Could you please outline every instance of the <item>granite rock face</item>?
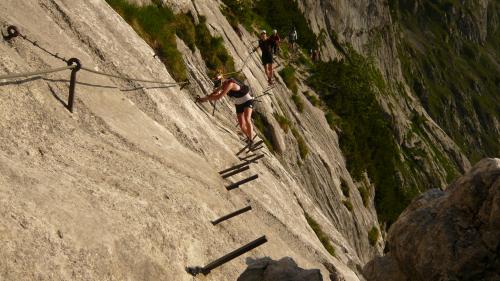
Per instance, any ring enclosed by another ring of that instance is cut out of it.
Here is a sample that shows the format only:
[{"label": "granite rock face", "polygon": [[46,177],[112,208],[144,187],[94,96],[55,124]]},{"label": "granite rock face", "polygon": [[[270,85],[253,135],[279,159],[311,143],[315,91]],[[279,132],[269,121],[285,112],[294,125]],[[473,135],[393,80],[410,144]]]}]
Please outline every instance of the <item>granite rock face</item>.
[{"label": "granite rock face", "polygon": [[[279,78],[272,96],[266,96],[255,108],[266,118],[282,153],[272,153],[264,148],[265,159],[251,167],[252,174],[259,174],[259,179],[234,192],[227,193],[224,188],[228,183],[217,172],[238,162],[234,154],[242,145],[235,123],[234,106],[227,99],[218,103],[218,111],[212,116],[211,106],[194,104],[194,97],[208,93],[212,86],[199,50],[192,51],[180,40],[176,40],[189,72],[190,85],[184,89],[177,87],[165,88],[79,72],[75,112],[70,115],[62,104],[66,100],[69,73],[63,72],[43,78],[21,79],[11,82],[1,81],[0,116],[0,280],[193,280],[184,267],[202,265],[265,233],[270,242],[251,252],[251,258],[269,256],[276,261],[289,256],[302,268],[314,268],[313,276],[318,279],[318,270],[325,279],[353,281],[364,280],[360,267],[382,251],[382,241],[373,247],[369,244],[368,231],[374,226],[380,229],[373,202],[374,191],[368,180],[358,184],[352,179],[339,144],[339,136],[327,123],[323,111],[310,103],[302,93],[297,94],[304,102],[304,112],[298,113],[290,92]],[[150,46],[103,0],[76,1],[72,0],[2,0],[0,4],[0,23],[3,29],[10,24],[18,26],[23,34],[58,56],[79,58],[84,66],[96,70],[149,80],[174,81]],[[342,56],[333,45],[334,33],[361,53],[374,55],[383,74],[402,83],[393,34],[389,27],[391,20],[385,1],[309,0],[300,2],[315,32],[326,29],[330,37],[323,53],[324,59]],[[413,112],[424,114],[427,137],[462,169],[470,167],[468,161],[447,135],[431,120],[410,94],[381,100],[391,117],[400,145],[431,150],[410,130]],[[205,16],[210,33],[222,38],[237,67],[241,67],[248,54],[248,43],[256,39],[252,33],[242,29],[242,40],[234,31],[220,10],[220,0],[164,0],[160,1],[177,12],[191,12],[195,18]],[[64,66],[64,62],[20,37],[10,41],[0,40],[0,73],[22,72]],[[268,86],[258,56],[254,54],[242,71],[255,94]],[[247,267],[243,259],[238,259],[213,271],[205,280],[236,280]],[[274,113],[287,115],[310,149],[307,158],[301,159],[297,141],[292,133],[283,131],[274,117]],[[446,175],[435,160],[425,157],[422,171],[439,186],[445,186]],[[305,218],[304,211],[319,224],[335,249],[335,257],[327,252]],[[209,221],[247,205],[252,204],[252,212],[213,228]],[[359,185],[371,190],[369,201],[365,206],[358,190]],[[381,35],[382,44],[372,51],[368,46],[376,40],[374,35]],[[289,259],[277,264],[293,271],[298,270]],[[148,0],[129,0],[142,5],[161,2]],[[347,198],[353,206],[351,211],[342,204]],[[348,188],[350,197],[343,195],[342,184]],[[245,174],[230,179],[234,181],[250,175]]]},{"label": "granite rock face", "polygon": [[[201,266],[264,234],[271,241],[251,252],[251,257],[269,256],[275,260],[291,256],[301,268],[318,268],[325,277],[331,272],[322,264],[329,263],[347,280],[363,280],[357,268],[381,251],[381,247],[371,247],[366,233],[378,223],[372,201],[366,208],[347,170],[336,132],[330,129],[321,110],[306,102],[303,114],[297,114],[290,92],[281,82],[272,95],[259,104],[259,111],[268,116],[286,147],[286,154],[272,154],[264,147],[266,158],[248,172],[224,181],[217,172],[239,162],[235,154],[242,146],[235,123],[234,105],[225,100],[218,104],[218,110],[213,117],[210,106],[194,104],[195,95],[205,95],[212,87],[199,51],[192,52],[179,39],[178,47],[184,55],[191,85],[183,90],[178,87],[165,88],[101,76],[84,71],[79,71],[74,113],[70,114],[63,105],[67,101],[69,71],[43,77],[2,82],[0,102],[0,280],[193,280],[185,270],[185,266]],[[164,64],[155,56],[152,48],[103,0],[81,1],[63,0],[9,1],[0,1],[0,23],[4,30],[10,24],[18,26],[21,33],[52,53],[65,58],[78,57],[86,68],[149,80],[173,81]],[[14,73],[65,66],[64,62],[20,37],[10,41],[0,40],[0,73]],[[237,66],[241,66],[249,53],[245,43],[255,38],[243,30],[244,41],[240,40],[220,11],[218,1],[175,1],[179,8],[207,18],[207,26],[213,34],[222,37]],[[307,159],[301,161],[295,137],[282,131],[272,116],[274,112],[287,112],[311,149]],[[250,59],[244,72],[253,91],[257,93],[268,86],[257,55]],[[206,280],[236,280],[246,267],[244,259],[237,259],[211,272]],[[305,219],[304,210],[317,221],[336,249],[336,257],[328,253]],[[249,204],[253,210],[215,228],[209,221]],[[259,174],[259,179],[228,194],[223,186],[253,174]],[[342,205],[341,181],[346,183],[351,192],[352,212]]]},{"label": "granite rock face", "polygon": [[409,280],[413,281],[436,280],[500,280],[500,259],[500,159],[484,159],[477,164],[466,174],[454,182],[444,191],[434,189],[423,194],[412,202],[389,231],[387,242],[388,252],[385,256],[376,258],[365,266],[365,273],[369,280]]}]

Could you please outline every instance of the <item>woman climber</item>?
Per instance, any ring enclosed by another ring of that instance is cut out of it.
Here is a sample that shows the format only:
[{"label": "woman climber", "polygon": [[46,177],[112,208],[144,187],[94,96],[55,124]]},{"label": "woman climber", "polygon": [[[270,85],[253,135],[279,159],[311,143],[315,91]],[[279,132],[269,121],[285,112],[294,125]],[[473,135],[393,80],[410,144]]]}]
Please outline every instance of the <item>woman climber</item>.
[{"label": "woman climber", "polygon": [[234,78],[224,79],[222,74],[218,74],[214,80],[214,86],[215,88],[211,94],[204,97],[197,97],[197,102],[215,101],[227,95],[231,98],[235,104],[238,122],[242,131],[247,138],[247,143],[251,146],[253,138],[253,127],[251,118],[253,109],[253,98],[250,94],[250,87]]}]

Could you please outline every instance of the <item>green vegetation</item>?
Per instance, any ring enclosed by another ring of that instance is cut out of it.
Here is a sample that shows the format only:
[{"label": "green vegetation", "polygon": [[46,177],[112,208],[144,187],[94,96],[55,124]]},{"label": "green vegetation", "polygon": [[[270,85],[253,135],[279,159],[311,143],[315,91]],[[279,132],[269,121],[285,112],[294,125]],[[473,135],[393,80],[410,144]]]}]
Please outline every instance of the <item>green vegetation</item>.
[{"label": "green vegetation", "polygon": [[303,138],[297,130],[296,128],[292,127],[291,130],[293,135],[297,141],[299,150],[299,153],[302,160],[304,160],[307,156],[309,151],[308,150],[307,144],[305,142]]},{"label": "green vegetation", "polygon": [[[498,95],[500,82],[500,30],[497,19],[500,12],[500,1],[491,1],[488,5],[488,15],[480,16],[488,22],[488,37],[483,41],[479,37],[477,19],[474,15],[477,10],[482,10],[477,2],[447,0],[425,1],[415,10],[410,2],[399,0],[389,1],[393,18],[406,35],[397,43],[405,79],[430,115],[453,139],[474,162],[484,157],[497,157],[500,153],[500,136],[495,129],[495,120],[500,120],[500,95]],[[455,165],[445,160],[449,180],[456,174]],[[477,117],[477,122],[469,120]]]},{"label": "green vegetation", "polygon": [[202,16],[199,16],[199,24],[195,26],[195,31],[196,37],[195,39],[196,45],[200,51],[205,62],[208,68],[212,72],[208,74],[211,77],[215,75],[215,72],[219,70],[225,73],[235,71],[234,60],[229,54],[224,46],[224,40],[220,37],[212,37],[206,25],[206,18]]},{"label": "green vegetation", "polygon": [[331,110],[327,110],[325,114],[325,117],[327,122],[332,130],[335,130],[337,125],[338,126],[339,126],[341,120],[339,116],[332,111]]},{"label": "green vegetation", "polygon": [[256,2],[255,8],[255,12],[263,17],[270,26],[287,34],[281,34],[286,36],[295,26],[298,34],[298,44],[307,49],[313,49],[317,47],[317,37],[313,31],[310,28],[306,19],[298,6],[297,2],[293,0],[260,0]]},{"label": "green vegetation", "polygon": [[225,14],[233,28],[236,30],[238,23],[241,23],[245,28],[251,32],[254,28],[259,29],[266,29],[269,31],[272,29],[277,29],[284,40],[287,36],[294,26],[298,34],[298,44],[306,49],[315,49],[318,45],[318,38],[309,26],[307,21],[300,9],[296,1],[292,0],[222,0],[226,7],[221,10]]},{"label": "green vegetation", "polygon": [[326,250],[333,256],[335,256],[335,249],[332,245],[330,240],[326,233],[322,230],[320,226],[308,213],[304,211],[305,216],[308,223]]},{"label": "green vegetation", "polygon": [[345,197],[349,197],[350,195],[349,187],[348,186],[342,178],[341,181],[341,188],[342,192]]},{"label": "green vegetation", "polygon": [[292,91],[293,95],[291,97],[297,108],[298,112],[303,112],[304,108],[304,103],[298,94],[298,86],[297,79],[295,75],[295,69],[289,64],[283,69],[279,72],[280,75],[288,88]]},{"label": "green vegetation", "polygon": [[297,79],[295,75],[295,69],[289,64],[279,72],[279,73],[286,85],[292,92],[293,94],[297,94],[298,92],[298,88]]},{"label": "green vegetation", "polygon": [[363,205],[366,207],[368,207],[370,196],[369,192],[368,191],[365,187],[359,187],[358,190],[362,199]]},{"label": "green vegetation", "polygon": [[[314,65],[311,59],[308,55],[304,55],[304,53],[299,53],[299,54],[295,62],[299,64],[310,68],[314,66]],[[305,52],[306,54],[308,53],[306,52]]]},{"label": "green vegetation", "polygon": [[298,94],[294,94],[291,96],[292,100],[296,106],[298,111],[301,113],[304,111],[304,105],[303,101]]},{"label": "green vegetation", "polygon": [[306,96],[306,97],[312,105],[316,107],[320,107],[321,103],[321,102],[316,95],[313,94],[308,91],[304,91],[306,92],[303,92],[304,96]]},{"label": "green vegetation", "polygon": [[[407,205],[411,199],[412,193],[403,190],[398,174],[399,167],[403,165],[399,159],[398,148],[388,120],[385,113],[376,99],[377,95],[386,93],[387,89],[380,73],[371,62],[355,52],[352,48],[345,48],[349,55],[348,59],[317,64],[313,70],[308,82],[317,92],[330,110],[336,113],[340,118],[340,145],[347,161],[347,167],[352,176],[357,180],[361,180],[365,170],[376,186],[375,201],[376,208],[380,220],[390,225]],[[335,92],[323,81],[336,85]]]},{"label": "green vegetation", "polygon": [[265,144],[269,150],[269,151],[273,152],[276,150],[275,147],[273,140],[274,140],[273,135],[271,129],[272,128],[268,121],[266,117],[257,111],[253,111],[253,122],[256,128],[262,133],[261,137]]},{"label": "green vegetation", "polygon": [[132,27],[155,51],[157,55],[167,68],[174,78],[178,81],[187,79],[186,67],[183,61],[182,55],[177,48],[175,36],[181,38],[192,51],[197,46],[210,71],[209,75],[213,75],[214,72],[219,69],[230,72],[235,69],[233,60],[224,47],[222,38],[211,36],[206,26],[204,17],[200,17],[200,23],[195,25],[194,20],[191,14],[174,14],[168,7],[162,6],[160,2],[156,1],[154,5],[138,6],[130,3],[126,0],[106,0],[108,4],[120,14]]},{"label": "green vegetation", "polygon": [[176,17],[170,9],[156,5],[152,5],[140,7],[136,5],[132,4],[125,0],[106,0],[110,6],[114,8],[132,27],[155,51],[159,57],[166,66],[168,70],[177,81],[187,79],[186,67],[183,62],[182,55],[177,49],[175,40],[176,30],[184,28],[183,26],[178,26]]},{"label": "green vegetation", "polygon": [[254,2],[253,0],[223,0],[222,2],[227,6],[222,9],[223,14],[225,15],[233,29],[238,30],[238,23],[240,23],[249,31],[253,30],[251,26],[258,22],[262,26],[263,22],[262,18],[253,12]]},{"label": "green vegetation", "polygon": [[368,238],[370,245],[375,246],[379,238],[379,231],[377,227],[375,226],[374,225],[368,233]]},{"label": "green vegetation", "polygon": [[277,113],[274,113],[273,115],[279,124],[281,128],[286,132],[284,133],[288,133],[289,129],[291,125],[291,123],[289,119],[284,116]]},{"label": "green vegetation", "polygon": [[342,202],[345,207],[351,212],[353,211],[353,207],[351,202],[348,200],[343,200]]}]

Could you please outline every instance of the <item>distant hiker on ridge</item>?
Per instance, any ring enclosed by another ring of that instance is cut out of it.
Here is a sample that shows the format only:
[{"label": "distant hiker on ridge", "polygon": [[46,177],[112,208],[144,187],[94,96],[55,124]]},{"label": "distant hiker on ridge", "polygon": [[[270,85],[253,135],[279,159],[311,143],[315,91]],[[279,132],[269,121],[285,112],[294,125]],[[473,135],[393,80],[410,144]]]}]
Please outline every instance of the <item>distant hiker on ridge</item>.
[{"label": "distant hiker on ridge", "polygon": [[298,35],[295,27],[294,26],[292,30],[289,34],[288,39],[291,51],[295,51],[296,45],[296,43],[298,39]]},{"label": "distant hiker on ridge", "polygon": [[252,115],[254,98],[250,94],[250,87],[234,78],[224,79],[222,74],[218,74],[214,81],[214,86],[215,88],[211,94],[204,97],[198,97],[196,101],[199,102],[214,101],[220,99],[226,95],[233,99],[236,109],[237,117],[239,125],[242,131],[247,138],[247,143],[252,145],[253,135],[253,126],[251,117]]},{"label": "distant hiker on ridge", "polygon": [[279,45],[281,41],[281,39],[276,29],[275,30],[274,28],[273,33],[270,37],[273,43],[272,47],[273,49],[273,54],[276,56],[279,50]]},{"label": "distant hiker on ridge", "polygon": [[263,64],[268,81],[268,82],[271,86],[273,82],[274,73],[273,75],[273,42],[270,37],[269,39],[265,30],[262,30],[261,34],[260,35],[259,46],[254,49],[254,51],[258,48],[260,48],[262,53],[261,59]]}]

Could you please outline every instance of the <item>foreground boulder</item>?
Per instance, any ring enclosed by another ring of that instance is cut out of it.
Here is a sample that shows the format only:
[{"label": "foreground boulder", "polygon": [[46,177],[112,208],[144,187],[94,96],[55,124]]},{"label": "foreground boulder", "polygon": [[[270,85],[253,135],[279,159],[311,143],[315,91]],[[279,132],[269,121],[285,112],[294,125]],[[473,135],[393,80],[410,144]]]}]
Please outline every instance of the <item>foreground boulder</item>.
[{"label": "foreground boulder", "polygon": [[306,270],[298,267],[296,263],[292,258],[286,257],[276,261],[266,257],[261,259],[247,259],[248,268],[247,268],[236,281],[323,281],[321,273],[319,269]]},{"label": "foreground boulder", "polygon": [[484,159],[477,164],[465,175],[454,182],[444,191],[434,189],[425,193],[412,202],[391,228],[388,235],[388,252],[385,256],[376,258],[367,264],[364,269],[367,278],[374,281],[407,280],[415,281],[432,280],[500,280],[500,159]]}]

